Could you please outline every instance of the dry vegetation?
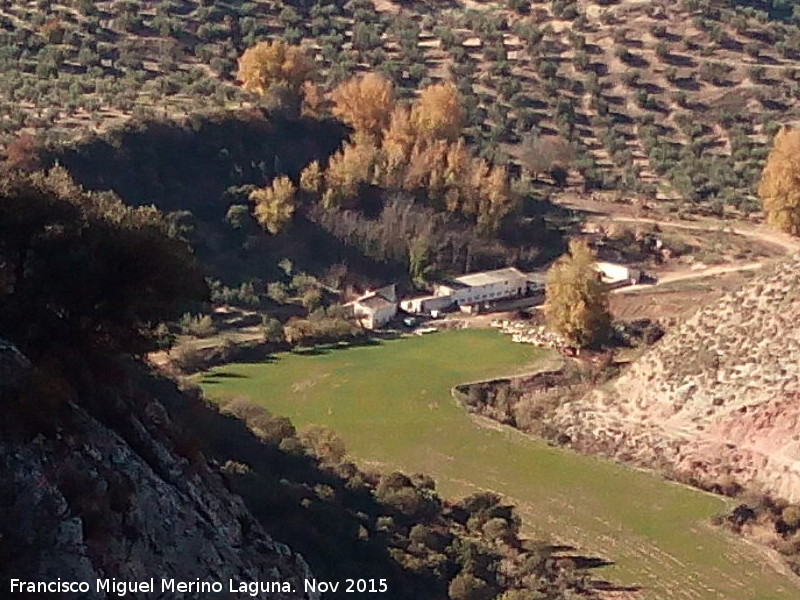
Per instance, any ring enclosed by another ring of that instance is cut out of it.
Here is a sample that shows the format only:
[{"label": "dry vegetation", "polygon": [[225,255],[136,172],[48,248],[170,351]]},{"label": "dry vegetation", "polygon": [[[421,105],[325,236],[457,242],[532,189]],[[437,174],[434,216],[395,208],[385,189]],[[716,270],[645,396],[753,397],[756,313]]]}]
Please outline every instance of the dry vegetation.
[{"label": "dry vegetation", "polygon": [[561,406],[550,423],[571,438],[571,443],[582,450],[602,452],[623,460],[661,468],[679,478],[708,489],[727,492],[735,488],[761,491],[796,502],[800,499],[797,453],[797,350],[800,339],[793,324],[797,316],[797,255],[778,262],[737,290],[696,312],[629,368],[613,385]]},{"label": "dry vegetation", "polygon": [[611,295],[610,300],[611,311],[615,318],[622,320],[642,319],[646,318],[660,321],[666,325],[671,326],[687,318],[699,309],[716,301],[724,294],[741,287],[753,273],[746,272],[735,272],[722,276],[698,280],[684,281],[657,286],[659,288],[639,290]]},{"label": "dry vegetation", "polygon": [[[4,117],[0,126],[3,143],[10,143],[20,131],[65,139],[71,131],[101,128],[128,115],[172,114],[257,101],[234,85],[237,56],[263,39],[280,38],[312,48],[322,69],[321,84],[326,90],[359,71],[376,70],[394,81],[401,99],[440,79],[453,78],[466,101],[466,137],[479,146],[481,156],[495,162],[525,154],[523,140],[549,157],[530,168],[549,172],[546,180],[686,200],[705,211],[720,212],[725,206],[749,212],[758,205],[753,194],[769,140],[780,124],[798,117],[800,31],[790,18],[781,20],[753,10],[732,10],[728,2],[709,0],[638,2],[578,0],[442,3],[355,0],[345,3],[254,1],[244,3],[140,0],[6,2],[0,2],[0,35],[4,41],[0,64],[4,74],[0,95]],[[569,141],[567,162],[560,146],[553,139]],[[567,177],[562,162],[573,166]]]}]

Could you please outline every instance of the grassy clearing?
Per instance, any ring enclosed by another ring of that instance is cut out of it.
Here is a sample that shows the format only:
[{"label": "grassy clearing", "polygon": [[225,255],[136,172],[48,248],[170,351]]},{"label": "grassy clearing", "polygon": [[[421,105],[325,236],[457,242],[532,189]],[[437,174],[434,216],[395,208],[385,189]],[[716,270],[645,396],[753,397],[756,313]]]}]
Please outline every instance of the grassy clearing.
[{"label": "grassy clearing", "polygon": [[278,414],[289,416],[300,426],[315,422],[328,425],[340,432],[353,456],[363,465],[430,473],[436,477],[442,494],[455,496],[481,489],[497,490],[518,505],[530,534],[569,544],[615,563],[595,573],[620,584],[642,586],[641,597],[647,600],[687,599],[710,600],[795,600],[799,593],[790,578],[780,575],[752,546],[707,526],[709,517],[725,508],[723,500],[605,461],[554,449],[511,430],[479,426],[452,401],[449,390],[456,383],[529,370],[548,355],[527,345],[513,344],[495,331],[466,330],[417,338],[396,340],[370,346],[279,355],[272,363],[231,365],[204,375],[201,385],[212,398],[246,395]]}]

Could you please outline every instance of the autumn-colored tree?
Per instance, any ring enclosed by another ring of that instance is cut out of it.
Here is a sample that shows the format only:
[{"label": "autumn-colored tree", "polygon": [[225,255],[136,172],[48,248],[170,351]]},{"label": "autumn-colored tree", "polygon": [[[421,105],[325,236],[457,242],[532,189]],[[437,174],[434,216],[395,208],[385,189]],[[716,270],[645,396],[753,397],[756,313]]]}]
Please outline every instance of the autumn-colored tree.
[{"label": "autumn-colored tree", "polygon": [[466,214],[471,215],[477,218],[481,210],[483,194],[482,188],[489,176],[491,171],[491,167],[484,159],[476,157],[472,157],[469,163],[468,168],[462,190],[463,197],[461,210]]},{"label": "autumn-colored tree", "polygon": [[321,192],[323,181],[323,172],[318,161],[315,160],[308,165],[301,173],[300,178],[300,188],[305,192],[309,194],[318,194]]},{"label": "autumn-colored tree", "polygon": [[462,138],[453,144],[440,139],[432,143],[413,146],[403,178],[403,187],[408,190],[424,190],[429,200],[442,204],[449,212],[460,212],[473,218],[482,232],[492,232],[498,229],[504,217],[515,209],[517,197],[512,192],[506,168],[501,166],[490,166],[485,160],[472,156]]},{"label": "autumn-colored tree", "polygon": [[384,134],[382,146],[383,161],[379,176],[379,183],[386,187],[401,187],[410,155],[416,143],[416,135],[411,119],[411,109],[406,106],[398,106],[392,112],[388,127]]},{"label": "autumn-colored tree", "polygon": [[463,137],[456,142],[449,145],[447,151],[445,159],[446,163],[444,178],[445,182],[448,186],[454,186],[463,183],[465,173],[469,171],[472,158]]},{"label": "autumn-colored tree", "polygon": [[469,179],[468,175],[475,159],[470,153],[462,137],[455,143],[449,145],[445,156],[444,181],[446,187],[445,198],[445,207],[451,212],[458,210],[463,210],[463,204],[472,196],[472,191],[467,184]]},{"label": "autumn-colored tree", "polygon": [[472,218],[483,232],[496,232],[505,216],[515,208],[515,201],[505,168],[491,166],[485,160],[473,157],[460,134],[465,119],[458,92],[453,83],[442,83],[427,87],[412,107],[394,105],[392,84],[378,75],[368,74],[341,84],[332,94],[334,114],[354,127],[356,134],[353,140],[330,159],[325,178],[323,202],[326,206],[354,207],[357,201],[361,185],[367,183],[423,193],[432,204],[453,212],[460,212]]},{"label": "autumn-colored tree", "polygon": [[445,173],[448,145],[444,140],[428,145],[416,145],[412,150],[404,178],[403,187],[409,190],[424,189],[429,199],[438,200],[444,198],[445,188]]},{"label": "autumn-colored tree", "polygon": [[422,91],[412,110],[412,121],[419,136],[424,139],[454,141],[459,138],[464,122],[464,113],[457,87],[451,82],[446,82],[429,86]]},{"label": "autumn-colored tree", "polygon": [[40,169],[42,164],[41,157],[43,146],[37,138],[29,134],[21,134],[7,146],[5,154],[6,156],[6,164],[14,169],[18,169],[24,172],[32,172]]},{"label": "autumn-colored tree", "polygon": [[305,81],[301,87],[302,96],[301,115],[315,118],[320,118],[324,116],[328,109],[326,100],[323,92],[318,85],[311,81]]},{"label": "autumn-colored tree", "polygon": [[325,177],[326,190],[323,196],[323,202],[327,207],[336,206],[351,208],[357,204],[361,185],[374,183],[376,167],[379,158],[378,149],[370,135],[364,134],[356,134],[351,142],[345,144],[342,150],[333,155],[329,161]]},{"label": "autumn-colored tree", "polygon": [[395,101],[393,84],[387,79],[375,73],[368,73],[361,76],[353,78],[337,86],[330,95],[333,102],[332,111],[334,115],[353,127],[356,132],[368,134],[378,140],[388,125],[393,111]]},{"label": "autumn-colored tree", "polygon": [[391,114],[388,127],[385,133],[383,141],[383,147],[387,152],[391,152],[401,156],[407,157],[410,153],[417,140],[417,138],[411,118],[411,109],[407,106],[400,105],[394,108]]},{"label": "autumn-colored tree", "polygon": [[776,134],[773,147],[767,159],[758,190],[769,224],[792,235],[800,235],[800,130],[796,129],[783,128]]},{"label": "autumn-colored tree", "polygon": [[479,188],[482,197],[478,209],[477,222],[479,229],[485,232],[496,232],[499,228],[502,221],[514,208],[515,198],[511,188],[507,172],[505,166],[494,166],[489,170]]},{"label": "autumn-colored tree", "polygon": [[237,79],[242,82],[245,89],[262,95],[266,95],[272,85],[284,86],[291,92],[299,96],[302,84],[313,78],[316,69],[314,62],[300,46],[291,45],[281,40],[261,42],[245,51],[239,60]]},{"label": "autumn-colored tree", "polygon": [[250,195],[250,200],[255,203],[254,216],[259,223],[273,235],[280,233],[291,220],[295,210],[296,188],[289,178],[284,175],[273,180],[272,184],[264,188],[254,190]]},{"label": "autumn-colored tree", "polygon": [[568,253],[558,259],[548,271],[546,286],[546,302],[544,307],[546,319],[549,327],[564,337],[569,343],[579,347],[593,346],[603,342],[610,331],[611,316],[609,311],[608,290],[599,277],[595,264],[595,256],[585,242],[573,240],[570,244]]}]

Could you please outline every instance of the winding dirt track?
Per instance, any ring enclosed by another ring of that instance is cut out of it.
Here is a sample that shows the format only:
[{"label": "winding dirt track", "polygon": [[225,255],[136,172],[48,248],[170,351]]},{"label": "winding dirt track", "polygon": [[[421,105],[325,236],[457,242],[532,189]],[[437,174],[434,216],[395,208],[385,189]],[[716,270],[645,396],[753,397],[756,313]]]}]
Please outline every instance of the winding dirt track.
[{"label": "winding dirt track", "polygon": [[[688,230],[714,232],[721,231],[757,240],[781,247],[786,255],[800,250],[800,239],[788,235],[762,226],[728,226],[719,222],[707,221],[693,222],[662,220],[647,218],[630,217],[619,215],[609,215],[609,220],[613,222],[638,223]],[[765,261],[732,263],[704,268],[690,268],[665,274],[660,277],[656,286],[681,281],[706,278],[710,276],[757,270],[764,266]],[[619,294],[634,291],[632,288],[622,288],[614,291]]]}]

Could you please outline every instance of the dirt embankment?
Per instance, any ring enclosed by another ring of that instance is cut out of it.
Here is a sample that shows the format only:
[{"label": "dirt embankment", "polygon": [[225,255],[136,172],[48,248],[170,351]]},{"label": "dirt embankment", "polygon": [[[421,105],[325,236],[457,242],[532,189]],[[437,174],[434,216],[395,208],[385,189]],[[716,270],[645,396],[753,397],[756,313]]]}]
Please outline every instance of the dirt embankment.
[{"label": "dirt embankment", "polygon": [[668,469],[677,475],[705,487],[732,485],[758,489],[794,502],[800,501],[800,372],[800,255],[794,255],[760,274],[740,290],[726,295],[718,302],[702,309],[662,340],[612,384],[561,404],[548,423],[570,438],[572,444],[583,451],[598,451],[622,460]]},{"label": "dirt embankment", "polygon": [[600,454],[622,461],[659,470],[673,477],[704,488],[728,492],[740,488],[757,490],[793,502],[800,501],[800,308],[800,253],[765,269],[742,288],[701,309],[656,344],[614,381],[598,385],[590,379],[549,372],[522,379],[492,382],[459,388],[460,398],[469,410],[570,446],[582,452]]}]

